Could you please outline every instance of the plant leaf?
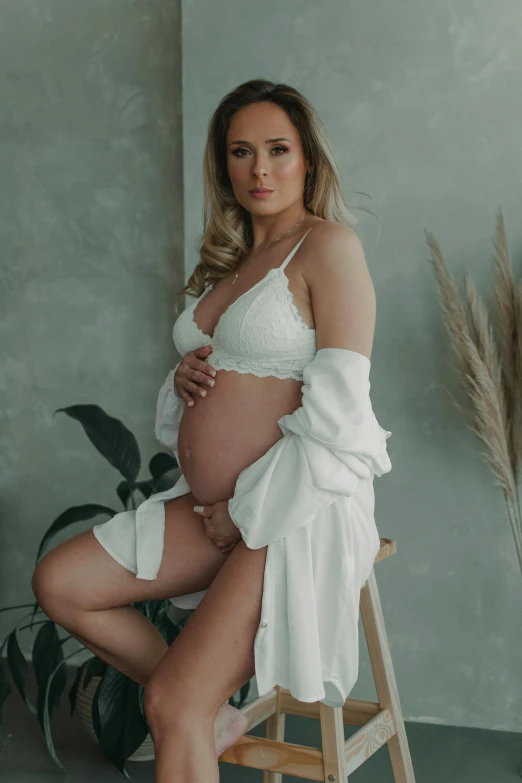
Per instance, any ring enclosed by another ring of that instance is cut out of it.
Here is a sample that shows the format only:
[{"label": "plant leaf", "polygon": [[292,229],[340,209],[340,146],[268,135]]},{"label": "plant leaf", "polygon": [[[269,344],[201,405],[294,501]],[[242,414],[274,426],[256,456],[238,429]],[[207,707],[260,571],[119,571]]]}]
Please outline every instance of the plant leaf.
[{"label": "plant leaf", "polygon": [[150,600],[139,601],[133,602],[132,606],[136,609],[154,624],[154,619],[159,607],[163,604],[166,599],[148,599]]},{"label": "plant leaf", "polygon": [[78,666],[76,673],[75,678],[69,690],[68,695],[70,706],[69,717],[73,717],[77,699],[77,695],[79,688],[83,672],[82,667]]},{"label": "plant leaf", "polygon": [[162,452],[158,452],[149,460],[149,470],[152,477],[157,480],[166,473],[173,469],[179,468],[178,462],[173,455]]},{"label": "plant leaf", "polygon": [[136,482],[135,488],[141,491],[145,499],[148,499],[152,493],[154,485],[154,479],[148,479],[146,480]]},{"label": "plant leaf", "polygon": [[[64,656],[62,646],[55,623],[50,620],[41,627],[35,639],[32,654],[32,662],[38,687],[37,700],[37,707],[38,719],[43,732],[46,733],[45,727],[46,695],[47,684],[50,676],[57,665],[64,661]],[[61,696],[67,682],[66,671],[61,671],[59,676],[55,679],[48,699],[49,718],[52,718],[53,710],[59,705]],[[48,745],[49,753],[52,750]]]},{"label": "plant leaf", "polygon": [[153,623],[169,646],[169,648],[180,632],[180,628],[176,625],[168,615],[168,604],[171,603],[167,600],[163,600],[163,604],[159,608],[154,618]]},{"label": "plant leaf", "polygon": [[149,613],[151,622],[155,625],[157,620],[161,613],[166,611],[171,602],[167,599],[152,599],[146,602],[149,605],[150,609]]},{"label": "plant leaf", "polygon": [[125,509],[127,510],[128,501],[131,494],[132,488],[128,481],[122,480],[118,485],[116,490],[119,498],[121,501]]},{"label": "plant leaf", "polygon": [[[65,771],[64,767],[58,758],[55,750],[50,727],[50,719],[52,716],[53,703],[55,703],[56,694],[63,692],[67,678],[66,672],[63,668],[67,659],[77,654],[78,650],[75,650],[64,657],[63,654],[61,659],[55,667],[50,672],[42,688],[43,695],[42,704],[43,730],[47,748],[50,755],[53,760],[61,769]],[[57,672],[60,672],[60,676],[56,678]],[[58,686],[57,681],[60,683]],[[59,696],[57,703],[59,702]]]},{"label": "plant leaf", "polygon": [[33,607],[32,615],[30,621],[29,626],[32,630],[34,619],[38,611],[43,611],[39,606],[38,601],[35,601]]},{"label": "plant leaf", "polygon": [[[32,615],[31,620],[28,626],[25,626],[25,628],[31,628],[32,631],[34,620],[35,615],[38,611],[42,611],[39,606],[36,600],[34,603],[2,608],[1,607],[0,612],[7,611],[14,609],[24,608],[28,607],[32,607]],[[23,620],[28,615],[26,615],[21,619]],[[21,620],[20,622],[18,625],[21,625]]]},{"label": "plant leaf", "polygon": [[[31,713],[36,714],[37,710],[27,695],[25,690],[25,686],[27,670],[27,664],[18,644],[17,633],[22,625],[28,614],[24,614],[18,622],[12,632],[4,641],[2,648],[7,644],[8,651],[7,662],[16,685],[21,695],[23,700]],[[34,613],[29,626],[23,626],[24,628],[31,627],[34,619]]]},{"label": "plant leaf", "polygon": [[7,676],[7,671],[2,658],[4,648],[7,642],[7,636],[0,647],[0,739],[5,747],[7,740],[3,731],[2,712],[2,707],[12,690],[12,689]]},{"label": "plant leaf", "polygon": [[7,660],[10,671],[17,689],[26,705],[32,714],[36,714],[36,709],[26,693],[26,683],[28,666],[19,646],[16,633],[18,628],[14,628],[7,638]]},{"label": "plant leaf", "polygon": [[92,678],[97,676],[102,677],[109,665],[97,656],[95,656],[87,660],[83,667],[85,674],[83,684],[83,689],[86,690]]},{"label": "plant leaf", "polygon": [[158,478],[153,485],[151,489],[153,493],[158,492],[162,492],[172,488],[175,482],[169,475],[165,475]]},{"label": "plant leaf", "polygon": [[17,609],[27,608],[31,607],[32,609],[34,605],[35,604],[31,603],[30,604],[12,605],[14,606],[4,607],[0,607],[0,613]]},{"label": "plant leaf", "polygon": [[40,543],[36,559],[37,563],[43,551],[48,542],[57,534],[71,525],[94,517],[101,514],[107,514],[111,517],[118,513],[109,507],[97,504],[82,504],[84,505],[73,506],[61,513],[55,520],[46,532]]},{"label": "plant leaf", "polygon": [[240,693],[239,709],[242,707],[246,700],[248,696],[250,689],[251,681],[249,680],[248,682],[244,684],[241,688]]},{"label": "plant leaf", "polygon": [[[140,685],[109,665],[96,690],[93,701],[93,722],[99,731],[98,738],[101,748],[105,754],[115,765],[120,772],[124,772],[124,763],[141,745],[148,733],[149,728],[140,708]],[[96,710],[97,716],[95,722],[94,715]]]},{"label": "plant leaf", "polygon": [[239,710],[244,704],[249,693],[251,681],[250,680],[242,686],[240,690],[240,694],[239,699],[237,703],[233,696],[230,697],[228,701],[229,704]]},{"label": "plant leaf", "polygon": [[92,404],[79,404],[57,409],[54,413],[63,412],[80,423],[83,427],[86,434],[95,447],[108,461],[114,467],[118,470],[129,483],[133,484],[138,476],[141,464],[141,459],[138,444],[134,435],[122,422],[106,413],[100,406]]}]

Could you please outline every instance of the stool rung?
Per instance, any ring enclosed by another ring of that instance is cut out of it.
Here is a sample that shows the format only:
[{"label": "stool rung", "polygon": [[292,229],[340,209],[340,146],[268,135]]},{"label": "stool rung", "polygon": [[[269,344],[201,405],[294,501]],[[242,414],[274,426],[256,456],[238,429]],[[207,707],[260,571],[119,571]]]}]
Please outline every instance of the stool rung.
[{"label": "stool rung", "polygon": [[[364,725],[382,710],[378,702],[352,699],[348,698],[342,708],[343,718],[343,724],[355,726],[360,726]],[[281,713],[319,719],[320,715],[320,702],[307,703],[298,701],[292,697],[287,689],[281,688],[281,695],[279,708]]]},{"label": "stool rung", "polygon": [[381,710],[361,728],[345,741],[345,746],[346,774],[350,775],[363,763],[396,734],[396,728],[392,713],[389,709]]},{"label": "stool rung", "polygon": [[[277,689],[280,693],[279,713],[319,719],[320,713],[320,702],[300,702],[291,695],[288,689],[278,688],[271,691],[260,698],[256,699],[242,707],[241,711],[247,718],[249,722],[245,731],[251,730],[276,712]],[[342,708],[344,725],[362,726],[381,712],[382,707],[378,702],[352,699],[348,698]]]},{"label": "stool rung", "polygon": [[271,772],[294,776],[316,781],[324,781],[324,773],[323,754],[322,749],[247,735],[242,735],[234,745],[219,756],[219,760],[234,764]]}]

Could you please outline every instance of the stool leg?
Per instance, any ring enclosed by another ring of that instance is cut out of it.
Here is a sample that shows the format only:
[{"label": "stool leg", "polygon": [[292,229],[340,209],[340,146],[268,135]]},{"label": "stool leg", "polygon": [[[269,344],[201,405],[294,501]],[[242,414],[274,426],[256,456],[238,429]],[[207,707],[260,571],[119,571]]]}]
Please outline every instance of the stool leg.
[{"label": "stool leg", "polygon": [[[265,724],[265,738],[283,742],[285,738],[285,722],[286,714],[280,710],[280,686],[276,685],[275,688],[277,692],[276,703],[276,709],[273,715],[266,719]],[[283,774],[279,772],[273,772],[269,770],[263,770],[263,774],[262,783],[282,783]]]},{"label": "stool leg", "polygon": [[331,707],[319,701],[322,747],[324,770],[324,782],[329,783],[347,783],[348,779],[346,771],[344,727],[342,707]]},{"label": "stool leg", "polygon": [[387,742],[388,746],[395,783],[415,783],[415,779],[399,696],[390,651],[374,569],[372,569],[370,576],[361,591],[360,610],[366,638],[373,675],[380,706],[389,709],[393,716],[397,733]]}]

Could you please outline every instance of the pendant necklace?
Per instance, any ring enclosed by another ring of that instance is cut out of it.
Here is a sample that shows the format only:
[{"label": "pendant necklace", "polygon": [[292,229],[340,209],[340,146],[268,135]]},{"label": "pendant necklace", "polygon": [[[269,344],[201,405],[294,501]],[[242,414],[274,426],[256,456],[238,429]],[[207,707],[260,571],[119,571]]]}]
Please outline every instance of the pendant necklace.
[{"label": "pendant necklace", "polygon": [[[252,257],[256,255],[260,252],[281,239],[287,235],[297,227],[307,216],[309,212],[305,212],[302,218],[301,218],[288,230],[280,236],[260,248],[257,249],[252,253],[247,262],[251,260]],[[239,270],[232,281],[232,285],[234,285],[239,275]]]}]

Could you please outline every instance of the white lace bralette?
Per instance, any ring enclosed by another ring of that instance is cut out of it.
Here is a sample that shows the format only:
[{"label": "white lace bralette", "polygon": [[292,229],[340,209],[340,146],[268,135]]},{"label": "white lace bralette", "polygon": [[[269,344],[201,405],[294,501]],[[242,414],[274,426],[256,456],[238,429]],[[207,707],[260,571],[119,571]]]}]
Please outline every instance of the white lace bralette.
[{"label": "white lace bralette", "polygon": [[209,344],[213,349],[207,360],[215,369],[233,370],[240,373],[303,380],[303,370],[316,354],[316,330],[304,322],[294,302],[292,293],[288,286],[289,281],[284,269],[307,236],[308,230],[280,266],[271,269],[261,280],[231,303],[220,316],[212,336],[204,333],[195,322],[194,311],[200,301],[215,286],[209,286],[195,302],[184,309],[174,323],[173,341],[180,356]]}]

